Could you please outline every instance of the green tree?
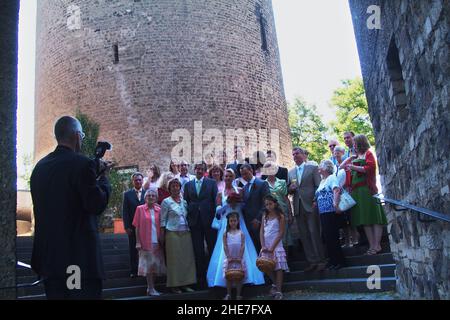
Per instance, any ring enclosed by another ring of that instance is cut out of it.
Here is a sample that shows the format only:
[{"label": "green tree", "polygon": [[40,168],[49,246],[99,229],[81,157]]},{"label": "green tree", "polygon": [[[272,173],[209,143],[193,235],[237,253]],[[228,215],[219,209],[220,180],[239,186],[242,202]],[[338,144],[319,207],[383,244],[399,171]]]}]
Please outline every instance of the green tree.
[{"label": "green tree", "polygon": [[126,173],[122,173],[114,168],[111,171],[109,178],[110,184],[111,184],[112,192],[109,200],[108,207],[111,211],[114,218],[123,218],[121,213],[123,197],[123,192],[130,188],[130,174]]},{"label": "green tree", "polygon": [[31,175],[33,168],[33,156],[30,152],[29,154],[24,154],[22,155],[22,159],[23,171],[19,176],[26,184],[28,188],[29,191],[30,187],[30,181]]},{"label": "green tree", "polygon": [[[107,209],[105,214],[101,215],[100,220],[100,226],[109,226],[112,224],[111,217],[121,217],[122,195],[127,188],[127,183],[129,179],[129,174],[124,175],[113,169],[109,175],[109,179],[112,191],[109,200]],[[78,110],[76,113],[76,117],[80,122],[85,134],[82,145],[81,152],[88,157],[93,157],[98,138],[100,131],[100,125],[93,120],[87,115]]]},{"label": "green tree", "polygon": [[91,157],[94,155],[95,149],[97,142],[99,134],[100,128],[99,124],[92,120],[85,114],[78,110],[76,113],[76,117],[80,122],[82,127],[85,134],[85,138],[83,140],[81,151],[85,156]]},{"label": "green tree", "polygon": [[294,146],[299,146],[305,149],[309,152],[309,160],[313,160],[319,162],[326,157],[327,149],[327,141],[325,137],[327,130],[327,128],[318,114],[315,105],[308,106],[302,98],[297,97],[294,101],[294,103],[288,106],[289,122],[292,138],[292,142]]},{"label": "green tree", "polygon": [[343,140],[343,133],[347,131],[352,131],[356,134],[365,134],[372,146],[375,142],[373,130],[368,111],[368,105],[365,94],[363,82],[361,78],[342,80],[342,87],[335,90],[330,103],[337,107],[336,120],[330,123],[330,127],[339,139]]}]

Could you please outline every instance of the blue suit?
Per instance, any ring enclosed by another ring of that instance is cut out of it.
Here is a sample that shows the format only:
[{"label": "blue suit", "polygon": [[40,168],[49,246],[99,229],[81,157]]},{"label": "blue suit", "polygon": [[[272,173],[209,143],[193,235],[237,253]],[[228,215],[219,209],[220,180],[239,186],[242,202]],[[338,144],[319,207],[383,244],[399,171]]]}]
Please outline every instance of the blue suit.
[{"label": "blue suit", "polygon": [[213,251],[217,235],[217,231],[211,228],[211,225],[214,218],[216,205],[215,205],[218,189],[215,180],[204,177],[199,194],[197,195],[195,179],[188,182],[184,185],[184,189],[183,196],[188,205],[187,212],[188,210],[187,219],[191,233],[196,263],[197,279],[201,282],[205,279],[207,267],[210,259],[205,255],[204,242],[206,240],[208,251],[210,255]]},{"label": "blue suit", "polygon": [[255,219],[260,222],[265,209],[264,204],[264,198],[270,194],[269,186],[267,182],[257,178],[256,177],[249,191],[248,183],[244,188],[244,205],[243,212],[245,221],[248,228],[253,241],[258,252],[261,248],[260,241],[259,227],[255,229],[251,223]]},{"label": "blue suit", "polygon": [[137,275],[138,271],[138,252],[136,248],[136,235],[135,228],[132,224],[137,206],[142,205],[145,203],[144,199],[145,191],[143,188],[141,194],[141,199],[138,199],[134,188],[123,193],[123,200],[122,215],[124,227],[126,229],[130,229],[133,231],[128,236],[129,243],[130,265],[130,273]]}]

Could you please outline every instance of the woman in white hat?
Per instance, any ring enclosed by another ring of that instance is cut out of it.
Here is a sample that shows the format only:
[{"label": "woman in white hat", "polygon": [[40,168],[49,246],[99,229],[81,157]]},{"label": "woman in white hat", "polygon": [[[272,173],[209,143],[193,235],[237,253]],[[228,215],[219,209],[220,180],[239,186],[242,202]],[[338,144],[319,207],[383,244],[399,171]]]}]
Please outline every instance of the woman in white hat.
[{"label": "woman in white hat", "polygon": [[291,206],[288,198],[287,185],[285,180],[276,177],[279,168],[276,163],[271,161],[266,161],[262,169],[262,174],[268,176],[266,180],[268,183],[270,192],[273,197],[275,197],[279,204],[282,209],[285,216],[286,225],[285,232],[283,239],[283,243],[285,247],[286,255],[287,253],[287,247],[294,245],[293,240],[289,231],[289,227],[293,221],[293,215]]}]

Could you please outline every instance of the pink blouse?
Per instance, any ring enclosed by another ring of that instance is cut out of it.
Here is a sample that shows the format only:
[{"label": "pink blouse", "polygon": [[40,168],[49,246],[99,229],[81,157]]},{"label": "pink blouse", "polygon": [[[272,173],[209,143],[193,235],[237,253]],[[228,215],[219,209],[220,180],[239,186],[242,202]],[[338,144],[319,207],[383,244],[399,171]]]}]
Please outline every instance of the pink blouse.
[{"label": "pink blouse", "polygon": [[[152,219],[149,207],[145,204],[137,207],[133,221],[133,226],[135,226],[138,230],[137,238],[141,244],[141,248],[145,251],[152,251],[152,229],[154,229],[152,223]],[[153,221],[155,222],[156,226],[157,239],[161,238],[160,237],[160,207],[158,204],[154,204],[153,208],[154,212],[154,217]]]}]

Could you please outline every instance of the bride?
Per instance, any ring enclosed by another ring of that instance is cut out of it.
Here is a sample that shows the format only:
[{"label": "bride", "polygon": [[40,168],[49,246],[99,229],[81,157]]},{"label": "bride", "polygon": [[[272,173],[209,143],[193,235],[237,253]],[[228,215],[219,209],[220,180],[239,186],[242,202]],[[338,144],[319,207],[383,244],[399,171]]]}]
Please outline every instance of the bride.
[{"label": "bride", "polygon": [[223,262],[225,258],[225,254],[223,246],[223,235],[226,229],[227,221],[226,216],[233,211],[239,213],[239,220],[240,228],[245,236],[244,262],[247,267],[247,273],[243,283],[248,284],[260,285],[265,283],[263,274],[256,266],[257,253],[246,226],[242,211],[241,195],[240,191],[233,183],[235,176],[233,169],[227,169],[225,173],[225,187],[223,192],[218,194],[216,216],[220,222],[220,226],[215,247],[213,251],[207,273],[207,281],[209,287],[219,286],[220,287],[226,287],[226,281],[224,277],[223,266]]}]

